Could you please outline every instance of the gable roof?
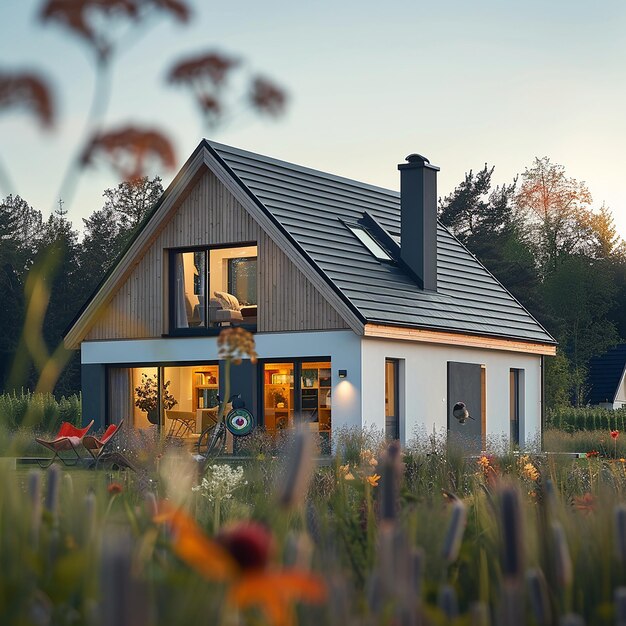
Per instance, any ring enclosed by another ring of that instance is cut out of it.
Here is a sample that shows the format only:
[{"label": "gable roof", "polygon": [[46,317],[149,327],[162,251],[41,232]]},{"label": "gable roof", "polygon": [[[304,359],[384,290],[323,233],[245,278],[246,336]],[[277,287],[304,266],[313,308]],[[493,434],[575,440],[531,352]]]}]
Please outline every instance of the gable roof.
[{"label": "gable roof", "polygon": [[412,275],[400,264],[379,262],[359,241],[343,222],[357,223],[366,211],[385,229],[395,242],[400,243],[400,193],[285,162],[207,140],[209,147],[240,183],[282,226],[305,252],[312,262],[353,306],[367,323],[423,328],[554,344],[555,340],[463,245],[440,223],[437,230],[437,292],[428,292],[421,289]]},{"label": "gable roof", "polygon": [[397,192],[285,162],[203,139],[148,216],[66,331],[65,340],[68,346],[76,345],[98,310],[127,276],[127,269],[149,246],[160,222],[167,219],[177,202],[191,187],[204,167],[209,167],[271,236],[289,253],[291,259],[316,286],[356,332],[367,323],[492,337],[554,345],[556,341],[468,250],[440,223],[437,229],[437,292],[422,291],[413,275],[400,263],[380,263],[345,225],[366,219],[384,229],[377,240],[388,250],[400,244],[400,196]]},{"label": "gable roof", "polygon": [[590,388],[589,403],[595,405],[606,402],[613,403],[626,368],[626,344],[621,344],[612,348],[602,355],[590,359],[588,381]]}]

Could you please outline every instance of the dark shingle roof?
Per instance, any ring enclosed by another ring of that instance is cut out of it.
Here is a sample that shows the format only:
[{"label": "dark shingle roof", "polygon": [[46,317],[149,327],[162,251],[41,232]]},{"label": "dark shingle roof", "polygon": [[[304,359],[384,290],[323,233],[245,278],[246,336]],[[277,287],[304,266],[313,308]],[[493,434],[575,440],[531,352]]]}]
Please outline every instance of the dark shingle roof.
[{"label": "dark shingle roof", "polygon": [[602,355],[591,359],[589,366],[588,382],[590,387],[589,403],[594,405],[606,402],[613,402],[626,365],[626,344],[621,344],[612,348]]},{"label": "dark shingle roof", "polygon": [[373,257],[340,220],[356,222],[366,211],[376,219],[396,241],[400,241],[400,196],[397,192],[299,166],[213,142],[207,142],[221,160],[303,249],[312,261],[368,322],[495,336],[547,343],[556,343],[553,338],[446,228],[439,224],[437,233],[438,283],[437,293],[422,291],[410,274],[399,265],[380,262]]}]

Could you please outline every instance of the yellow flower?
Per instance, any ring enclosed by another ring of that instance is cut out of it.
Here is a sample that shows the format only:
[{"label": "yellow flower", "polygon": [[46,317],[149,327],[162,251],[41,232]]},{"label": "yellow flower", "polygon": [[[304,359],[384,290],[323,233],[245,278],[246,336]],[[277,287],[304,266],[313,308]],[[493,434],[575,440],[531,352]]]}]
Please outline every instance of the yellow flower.
[{"label": "yellow flower", "polygon": [[626,459],[624,458],[620,458],[619,461],[624,464],[625,462],[626,464]]},{"label": "yellow flower", "polygon": [[354,480],[354,476],[351,472],[347,472],[344,476],[344,479],[350,481],[350,480]]},{"label": "yellow flower", "polygon": [[374,475],[368,476],[366,478],[367,483],[368,482],[370,486],[375,487],[379,486],[378,485],[378,481],[380,480],[381,476],[377,474],[372,474]]},{"label": "yellow flower", "polygon": [[477,462],[483,470],[487,470],[490,466],[490,461],[488,457],[484,455],[482,456],[481,456]]},{"label": "yellow flower", "polygon": [[538,470],[536,468],[532,463],[526,463],[523,468],[523,472],[524,476],[533,481],[537,481],[540,475]]},{"label": "yellow flower", "polygon": [[339,466],[339,473],[344,475],[348,473],[350,468],[350,464],[346,464],[344,465]]}]

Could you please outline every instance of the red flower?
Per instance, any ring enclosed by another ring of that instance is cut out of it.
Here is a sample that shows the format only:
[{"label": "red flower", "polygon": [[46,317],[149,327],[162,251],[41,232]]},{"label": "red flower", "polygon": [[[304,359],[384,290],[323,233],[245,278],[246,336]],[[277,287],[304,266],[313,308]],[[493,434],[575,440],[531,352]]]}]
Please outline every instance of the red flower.
[{"label": "red flower", "polygon": [[121,484],[116,482],[113,482],[108,485],[107,490],[110,495],[117,495],[123,492],[123,488]]},{"label": "red flower", "polygon": [[268,564],[273,545],[273,540],[269,531],[263,526],[257,523],[246,522],[236,524],[222,531],[217,535],[216,540],[233,558],[242,570],[264,569]]},{"label": "red flower", "polygon": [[586,493],[582,496],[574,498],[573,503],[573,507],[587,514],[591,513],[595,507],[595,500],[594,496],[590,493]]},{"label": "red flower", "polygon": [[617,430],[612,430],[610,433],[611,438],[615,440],[617,439],[619,435],[619,431]]},{"label": "red flower", "polygon": [[591,450],[586,453],[586,457],[589,458],[594,458],[599,456],[599,452],[595,450]]}]

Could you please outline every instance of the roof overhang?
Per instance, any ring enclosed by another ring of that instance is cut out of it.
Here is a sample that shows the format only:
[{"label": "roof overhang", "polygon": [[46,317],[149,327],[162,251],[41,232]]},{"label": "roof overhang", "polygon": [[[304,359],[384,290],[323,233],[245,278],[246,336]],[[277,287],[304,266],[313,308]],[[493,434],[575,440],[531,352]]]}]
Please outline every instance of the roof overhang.
[{"label": "roof overhang", "polygon": [[532,354],[552,356],[556,355],[556,345],[525,341],[518,339],[514,339],[458,333],[426,329],[413,328],[367,323],[364,328],[364,337],[448,345]]}]

